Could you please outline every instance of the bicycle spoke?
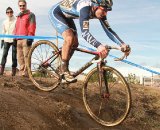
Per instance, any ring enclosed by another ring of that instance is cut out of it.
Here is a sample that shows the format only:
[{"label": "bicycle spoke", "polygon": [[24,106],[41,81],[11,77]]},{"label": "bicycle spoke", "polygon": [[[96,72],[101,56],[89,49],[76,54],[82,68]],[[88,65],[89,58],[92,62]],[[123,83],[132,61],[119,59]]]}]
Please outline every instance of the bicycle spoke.
[{"label": "bicycle spoke", "polygon": [[52,43],[50,41],[46,41],[42,40],[43,41],[39,41],[33,45],[29,54],[30,64],[31,64],[31,68],[29,68],[29,72],[30,78],[36,86],[40,89],[45,91],[49,91],[55,88],[56,88],[60,81],[60,77],[58,73],[56,71],[58,66],[60,66],[61,62],[57,62],[57,61],[61,61],[60,56],[60,55],[56,57],[54,55],[53,57],[53,52],[57,52],[58,50],[56,46]]},{"label": "bicycle spoke", "polygon": [[[38,48],[36,49],[38,53],[42,60],[43,62],[43,57],[42,57],[40,52],[39,52]],[[41,46],[41,45],[40,44],[40,46]]]},{"label": "bicycle spoke", "polygon": [[42,47],[42,43],[40,46],[41,51],[40,55],[41,53],[42,62],[44,60],[43,57],[43,53],[41,45]]},{"label": "bicycle spoke", "polygon": [[[45,59],[47,59],[47,55],[48,55],[46,48],[46,44],[45,46],[45,50],[46,54]],[[49,50],[48,51],[49,53]]]},{"label": "bicycle spoke", "polygon": [[34,57],[31,57],[34,59],[38,61],[42,62],[42,61]]}]

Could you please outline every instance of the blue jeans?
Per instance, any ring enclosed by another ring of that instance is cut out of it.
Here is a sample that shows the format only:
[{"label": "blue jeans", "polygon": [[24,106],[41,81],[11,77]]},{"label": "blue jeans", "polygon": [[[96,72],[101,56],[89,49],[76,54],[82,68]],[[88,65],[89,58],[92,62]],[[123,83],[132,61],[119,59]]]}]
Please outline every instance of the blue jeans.
[{"label": "blue jeans", "polygon": [[12,47],[12,67],[17,67],[17,43],[16,42],[10,43],[5,42],[4,45],[3,53],[1,62],[1,66],[4,67],[5,67],[5,65],[7,60],[8,52],[11,45]]}]

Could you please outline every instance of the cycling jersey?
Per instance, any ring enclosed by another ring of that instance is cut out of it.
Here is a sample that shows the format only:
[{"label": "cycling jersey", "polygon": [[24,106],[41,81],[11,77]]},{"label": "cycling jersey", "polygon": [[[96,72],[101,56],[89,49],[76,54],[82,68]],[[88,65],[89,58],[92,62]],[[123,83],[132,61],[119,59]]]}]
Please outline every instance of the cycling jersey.
[{"label": "cycling jersey", "polygon": [[[82,36],[86,41],[92,45],[97,48],[101,43],[95,39],[89,31],[89,20],[92,19],[96,18],[92,10],[92,6],[96,6],[90,1],[92,0],[64,0],[60,2],[52,7],[49,14],[50,19],[53,25],[60,34],[62,34],[65,30],[70,29],[74,29],[72,30],[76,31],[76,27],[74,23],[73,19],[79,19],[80,26],[82,34]],[[104,30],[109,38],[116,43],[120,45],[123,42],[118,36],[111,28],[109,25],[106,17],[99,19],[99,20]]]}]

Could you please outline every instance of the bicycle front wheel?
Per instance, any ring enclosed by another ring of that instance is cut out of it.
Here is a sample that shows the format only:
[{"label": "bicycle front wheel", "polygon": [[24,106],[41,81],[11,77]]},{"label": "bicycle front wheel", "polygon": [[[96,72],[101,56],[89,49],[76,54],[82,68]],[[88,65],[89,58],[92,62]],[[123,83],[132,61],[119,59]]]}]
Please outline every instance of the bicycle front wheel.
[{"label": "bicycle front wheel", "polygon": [[41,41],[36,42],[32,47],[29,53],[28,58],[28,71],[29,77],[36,87],[37,87],[41,90],[46,91],[50,91],[54,89],[59,85],[60,81],[60,77],[58,73],[59,67],[60,69],[61,62],[61,58],[59,52],[58,54],[58,49],[52,42],[44,40],[39,40]]},{"label": "bicycle front wheel", "polygon": [[131,95],[130,91],[129,86],[123,76],[115,69],[111,67],[106,66],[102,67],[102,72],[98,72],[97,67],[90,71],[90,72],[86,77],[85,83],[83,89],[83,100],[86,108],[91,117],[99,123],[105,126],[115,126],[121,123],[127,116],[129,112],[131,103]]}]

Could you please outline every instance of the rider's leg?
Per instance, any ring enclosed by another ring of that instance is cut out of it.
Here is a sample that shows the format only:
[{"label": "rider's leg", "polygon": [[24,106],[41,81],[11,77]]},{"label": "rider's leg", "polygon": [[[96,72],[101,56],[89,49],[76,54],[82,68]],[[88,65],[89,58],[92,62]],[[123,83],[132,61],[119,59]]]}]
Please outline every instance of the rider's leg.
[{"label": "rider's leg", "polygon": [[67,29],[69,30],[64,31],[62,35],[64,39],[64,43],[62,49],[62,71],[68,71],[68,67],[70,58],[70,55],[71,49],[74,44],[74,35],[72,30],[71,29]]},{"label": "rider's leg", "polygon": [[67,81],[70,82],[76,81],[76,80],[70,73],[68,67],[69,67],[69,63],[71,50],[74,45],[74,42],[75,36],[72,29],[69,29],[65,31],[62,33],[62,35],[64,39],[64,43],[62,49],[62,69],[61,67],[63,74],[64,72],[64,76]]},{"label": "rider's leg", "polygon": [[[74,39],[74,43],[72,47],[75,48],[77,48],[79,44],[78,41],[78,36],[77,32],[74,32],[74,36],[75,34]],[[71,49],[70,56],[70,60],[73,55],[75,50],[73,49]]]},{"label": "rider's leg", "polygon": [[77,30],[75,25],[73,19],[67,18],[65,16],[61,10],[59,6],[55,6],[51,9],[50,14],[50,19],[53,25],[57,31],[59,33],[63,36],[64,42],[62,49],[62,72],[68,72],[70,74],[68,69],[70,57],[71,57],[70,52],[72,51],[70,51],[73,45],[74,45],[74,41],[75,37],[74,30],[76,33],[76,29]]}]

